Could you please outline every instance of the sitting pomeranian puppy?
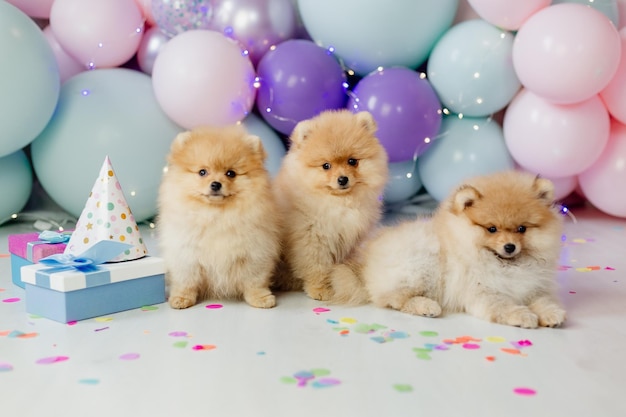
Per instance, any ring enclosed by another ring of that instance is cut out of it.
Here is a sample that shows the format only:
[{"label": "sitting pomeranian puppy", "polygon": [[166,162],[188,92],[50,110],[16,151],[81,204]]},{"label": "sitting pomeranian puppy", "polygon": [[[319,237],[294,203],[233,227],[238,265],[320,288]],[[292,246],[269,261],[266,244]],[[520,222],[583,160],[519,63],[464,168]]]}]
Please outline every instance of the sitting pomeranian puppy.
[{"label": "sitting pomeranian puppy", "polygon": [[269,175],[264,165],[266,153],[259,137],[249,134],[239,125],[219,128],[207,127],[181,133],[173,141],[168,159],[168,166],[159,190],[157,227],[161,252],[166,264],[170,306],[179,309],[190,307],[203,298],[242,298],[253,307],[270,308],[275,306],[275,297],[269,289],[270,279],[280,254],[280,234],[278,213],[271,189]]},{"label": "sitting pomeranian puppy", "polygon": [[526,173],[512,171],[480,177],[466,182],[442,203],[431,219],[419,219],[382,229],[365,247],[361,274],[372,302],[381,307],[387,307],[417,315],[435,317],[445,312],[464,312],[497,323],[528,328],[561,326],[567,316],[555,293],[555,275],[561,248],[562,218],[553,201],[554,187],[550,181]]},{"label": "sitting pomeranian puppy", "polygon": [[290,148],[275,179],[274,188],[280,209],[283,226],[283,264],[277,273],[275,285],[279,289],[303,289],[311,298],[319,300],[331,300],[334,294],[331,277],[334,269],[350,259],[351,254],[376,224],[382,215],[382,194],[388,178],[387,154],[375,135],[377,126],[372,116],[369,112],[352,113],[348,110],[324,111],[315,117],[297,124],[290,138],[291,142]]}]

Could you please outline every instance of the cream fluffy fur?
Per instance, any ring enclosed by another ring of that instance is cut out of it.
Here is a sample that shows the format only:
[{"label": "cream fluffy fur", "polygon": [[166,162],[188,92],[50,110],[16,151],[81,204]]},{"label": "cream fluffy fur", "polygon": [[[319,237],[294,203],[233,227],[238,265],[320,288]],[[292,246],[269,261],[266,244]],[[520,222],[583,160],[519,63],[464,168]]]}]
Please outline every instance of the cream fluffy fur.
[{"label": "cream fluffy fur", "polygon": [[388,307],[412,314],[434,317],[446,312],[464,312],[498,323],[529,328],[540,326],[556,327],[563,323],[566,315],[555,294],[555,275],[561,247],[562,219],[553,205],[553,186],[550,181],[519,172],[507,172],[473,179],[462,186],[441,204],[432,219],[421,219],[381,229],[376,237],[366,245],[361,274],[371,299],[377,306]]},{"label": "cream fluffy fur", "polygon": [[276,287],[280,289],[295,289],[303,287],[307,294],[314,299],[340,301],[347,294],[336,294],[331,283],[331,276],[336,268],[348,268],[342,263],[350,261],[354,251],[380,219],[382,210],[382,193],[388,177],[387,155],[375,135],[376,125],[371,114],[364,112],[354,114],[346,110],[324,112],[312,119],[300,122],[295,128],[291,136],[291,146],[283,161],[274,183],[275,196],[279,202],[283,229],[284,250],[282,267],[276,277]]},{"label": "cream fluffy fur", "polygon": [[280,253],[278,214],[270,187],[269,175],[264,166],[265,152],[259,138],[248,134],[242,127],[232,126],[223,128],[203,128],[179,134],[173,142],[168,159],[169,164],[159,191],[157,228],[161,253],[166,263],[169,288],[169,304],[174,308],[188,308],[203,298],[242,298],[253,307],[269,308],[275,305],[275,298],[269,288],[271,276]]}]

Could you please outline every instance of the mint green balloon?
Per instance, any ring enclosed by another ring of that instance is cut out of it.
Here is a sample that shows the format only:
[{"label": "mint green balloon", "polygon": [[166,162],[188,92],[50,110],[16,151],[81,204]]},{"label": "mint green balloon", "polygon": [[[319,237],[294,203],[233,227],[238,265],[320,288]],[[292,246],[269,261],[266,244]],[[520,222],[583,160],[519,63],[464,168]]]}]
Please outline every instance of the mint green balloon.
[{"label": "mint green balloon", "polygon": [[67,80],[62,86],[57,109],[54,116],[44,130],[31,145],[33,166],[43,188],[58,205],[76,217],[80,215],[106,156],[108,155],[136,221],[143,221],[155,215],[158,189],[171,142],[183,129],[171,121],[160,108],[153,92],[151,78],[144,73],[128,69],[114,68],[82,72]]},{"label": "mint green balloon", "polygon": [[11,4],[0,0],[0,157],[13,153],[29,144],[44,128],[51,118],[59,97],[60,85],[60,76],[55,56],[41,29],[27,15]]},{"label": "mint green balloon", "polygon": [[31,194],[32,190],[33,178],[31,165],[24,151],[18,149],[18,151],[0,158],[0,196],[0,225],[10,219],[12,215],[22,210],[26,204]]}]

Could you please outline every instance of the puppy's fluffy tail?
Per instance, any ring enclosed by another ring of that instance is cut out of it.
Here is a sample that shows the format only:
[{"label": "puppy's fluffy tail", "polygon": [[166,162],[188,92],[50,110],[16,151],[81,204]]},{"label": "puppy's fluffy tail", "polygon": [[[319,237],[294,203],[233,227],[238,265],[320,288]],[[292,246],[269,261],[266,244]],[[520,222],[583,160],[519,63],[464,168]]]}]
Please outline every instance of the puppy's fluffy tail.
[{"label": "puppy's fluffy tail", "polygon": [[338,264],[334,266],[330,276],[331,283],[333,290],[333,295],[330,302],[334,304],[359,305],[368,303],[370,300],[369,294],[360,275],[358,265],[353,263],[348,263],[344,264]]}]

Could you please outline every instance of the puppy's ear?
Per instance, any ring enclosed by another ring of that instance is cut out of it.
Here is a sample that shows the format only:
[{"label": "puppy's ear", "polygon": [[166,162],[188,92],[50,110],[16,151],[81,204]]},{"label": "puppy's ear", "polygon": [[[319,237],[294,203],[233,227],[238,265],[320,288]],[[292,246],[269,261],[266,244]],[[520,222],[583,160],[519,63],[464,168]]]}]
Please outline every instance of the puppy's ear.
[{"label": "puppy's ear", "polygon": [[262,160],[266,160],[267,154],[263,146],[262,141],[259,136],[248,134],[243,137],[245,141],[255,153],[261,156]]},{"label": "puppy's ear", "polygon": [[182,132],[177,135],[172,143],[172,149],[182,147],[192,136],[192,132],[190,131],[185,131],[183,132]]},{"label": "puppy's ear", "polygon": [[533,182],[532,189],[538,199],[542,201],[546,205],[551,206],[554,202],[554,184],[550,180],[537,176]]},{"label": "puppy's ear", "polygon": [[469,185],[463,185],[456,191],[452,199],[451,210],[453,213],[458,214],[462,212],[466,209],[472,207],[476,201],[480,200],[482,197],[481,193],[475,188]]},{"label": "puppy's ear", "polygon": [[362,126],[366,131],[372,135],[376,133],[377,129],[377,125],[372,114],[366,111],[363,111],[356,113],[356,119],[360,126]]},{"label": "puppy's ear", "polygon": [[308,119],[299,122],[295,127],[292,132],[290,136],[290,140],[292,145],[298,146],[306,140],[310,133],[313,129],[313,121]]}]

